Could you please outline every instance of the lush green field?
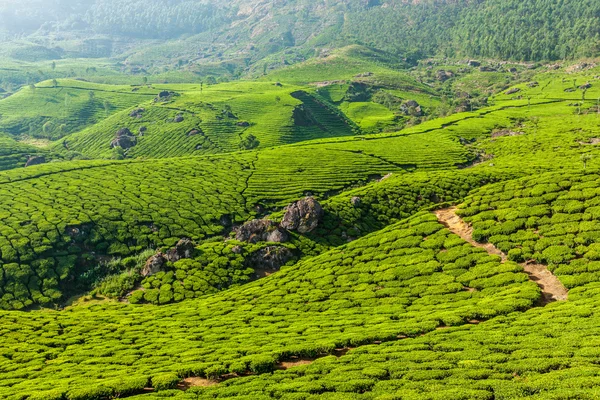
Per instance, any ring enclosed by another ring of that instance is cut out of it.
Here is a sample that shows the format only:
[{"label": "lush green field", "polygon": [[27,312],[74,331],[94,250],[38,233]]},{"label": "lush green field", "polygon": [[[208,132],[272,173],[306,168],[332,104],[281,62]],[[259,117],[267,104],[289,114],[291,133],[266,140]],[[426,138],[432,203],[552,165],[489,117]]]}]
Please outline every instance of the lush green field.
[{"label": "lush green field", "polygon": [[[78,399],[134,393],[152,381],[155,387],[170,388],[185,376],[219,376],[228,372],[269,373],[277,362],[293,355],[304,356],[332,353],[336,348],[361,346],[379,340],[396,340],[399,335],[417,335],[445,325],[459,325],[470,319],[485,319],[530,307],[539,296],[539,288],[528,280],[516,264],[500,265],[496,258],[469,246],[443,228],[431,214],[421,214],[381,232],[299,264],[252,284],[194,303],[160,307],[101,304],[77,307],[65,312],[40,312],[33,321],[26,314],[2,313],[2,369],[11,373],[3,375],[0,394],[8,398],[20,398],[37,393],[35,398],[61,398]],[[364,382],[350,380],[350,385],[359,388]],[[37,330],[45,339],[30,335]],[[23,342],[23,337],[31,337],[31,343]],[[22,318],[29,321],[24,329]]]},{"label": "lush green field", "polygon": [[[463,70],[459,63],[405,71],[381,55],[363,54],[365,48],[354,47],[268,74],[257,81],[114,85],[62,79],[24,88],[0,102],[1,170],[0,197],[0,398],[19,400],[101,400],[124,397],[201,399],[218,398],[267,399],[596,399],[599,382],[596,311],[599,297],[600,215],[598,202],[600,123],[596,69],[515,66],[519,72]],[[257,217],[281,221],[288,203],[313,195],[325,209],[318,228],[306,235],[293,231],[285,244],[235,241],[236,227]],[[431,211],[459,204],[459,215],[473,226],[472,239],[507,253],[507,262],[454,235]],[[545,265],[569,290],[568,300],[545,305],[540,286],[526,274],[527,262]],[[192,257],[170,262],[158,273],[142,278],[141,271],[148,258],[187,237],[195,243]],[[262,252],[288,252],[280,271],[266,271],[254,257]],[[110,147],[123,127],[135,138],[135,145],[126,151]],[[35,154],[54,162],[20,169]],[[434,82],[440,69],[456,74],[444,82]],[[418,102],[420,110],[402,111],[411,100]],[[481,87],[492,87],[496,94],[489,96]]]}]

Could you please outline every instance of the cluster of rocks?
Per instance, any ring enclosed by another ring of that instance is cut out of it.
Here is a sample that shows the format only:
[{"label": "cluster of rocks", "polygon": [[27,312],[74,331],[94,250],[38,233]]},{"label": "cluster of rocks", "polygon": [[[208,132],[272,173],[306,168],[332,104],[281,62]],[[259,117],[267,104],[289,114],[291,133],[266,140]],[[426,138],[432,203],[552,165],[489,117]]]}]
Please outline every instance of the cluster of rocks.
[{"label": "cluster of rocks", "polygon": [[258,272],[258,276],[261,276],[260,271],[267,271],[274,272],[279,270],[283,266],[293,259],[294,255],[292,251],[286,247],[282,246],[267,246],[249,255],[246,261],[246,265],[254,269]]},{"label": "cluster of rocks", "polygon": [[180,123],[184,121],[184,118],[182,114],[178,114],[173,120],[173,122],[178,123]]},{"label": "cluster of rocks", "polygon": [[520,92],[522,90],[519,88],[513,88],[511,89],[510,89],[504,94],[509,95],[515,94]]},{"label": "cluster of rocks", "polygon": [[317,228],[324,215],[324,211],[319,202],[312,197],[307,197],[289,205],[285,210],[284,216],[280,224],[267,219],[256,219],[248,222],[236,229],[236,240],[251,243],[267,242],[278,243],[283,243],[289,240],[289,236],[288,231],[296,231],[303,234],[312,232]]},{"label": "cluster of rocks", "polygon": [[455,76],[454,72],[441,69],[436,72],[436,79],[441,82],[444,82],[454,77]]},{"label": "cluster of rocks", "polygon": [[400,111],[407,115],[420,116],[424,113],[423,112],[422,108],[418,102],[414,100],[409,100],[405,102],[400,106]]},{"label": "cluster of rocks", "polygon": [[[309,233],[317,228],[324,215],[324,211],[321,205],[312,197],[307,197],[289,205],[285,210],[285,214],[280,224],[267,219],[256,219],[248,222],[236,229],[235,240],[252,244],[264,242],[271,243],[283,243],[288,241],[290,237],[288,231],[296,231],[300,233]],[[247,266],[259,271],[276,271],[295,257],[292,250],[282,245],[273,244],[261,248],[247,255],[245,262]],[[165,252],[159,252],[148,259],[140,274],[144,277],[152,276],[165,269],[168,263],[194,257],[195,245],[190,239],[182,239],[172,248]],[[244,246],[234,246],[232,251],[237,254],[244,254]],[[229,219],[221,223],[230,223]]]},{"label": "cluster of rocks", "polygon": [[175,92],[165,91],[161,91],[154,100],[155,104],[157,102],[167,102],[171,100],[175,94]]},{"label": "cluster of rocks", "polygon": [[111,141],[111,148],[121,147],[126,150],[134,147],[137,143],[137,139],[128,128],[123,128],[116,132],[115,138]]},{"label": "cluster of rocks", "polygon": [[276,223],[273,221],[265,219],[256,219],[246,223],[237,229],[236,236],[235,235],[236,240],[255,244],[261,242],[283,243],[289,240],[289,234]]},{"label": "cluster of rocks", "polygon": [[144,108],[138,108],[131,111],[131,113],[129,115],[130,117],[139,119],[143,117],[143,112],[144,114],[145,110]]},{"label": "cluster of rocks", "polygon": [[165,253],[159,252],[148,259],[140,274],[144,277],[152,276],[165,269],[167,262],[176,262],[182,259],[189,259],[193,257],[195,249],[194,243],[189,239],[181,239],[176,245]]}]

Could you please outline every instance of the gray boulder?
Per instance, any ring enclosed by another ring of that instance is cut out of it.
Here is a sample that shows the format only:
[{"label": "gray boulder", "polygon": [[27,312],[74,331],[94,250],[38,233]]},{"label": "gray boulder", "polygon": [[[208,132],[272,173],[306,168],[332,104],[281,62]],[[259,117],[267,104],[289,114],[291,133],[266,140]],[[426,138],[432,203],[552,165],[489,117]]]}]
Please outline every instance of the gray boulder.
[{"label": "gray boulder", "polygon": [[279,227],[275,222],[264,219],[256,219],[246,223],[237,229],[236,240],[250,243],[269,242],[281,243],[287,241],[289,237],[287,233],[281,229]]},{"label": "gray boulder", "polygon": [[166,255],[166,259],[171,262],[175,262],[183,259],[187,259],[192,258],[195,250],[195,246],[193,242],[189,239],[181,239],[176,245],[176,246],[168,251]]},{"label": "gray boulder", "polygon": [[312,232],[317,227],[324,215],[324,211],[321,205],[312,197],[308,197],[291,204],[286,208],[286,212],[281,223],[282,228],[292,231],[297,231],[302,234]]},{"label": "gray boulder", "polygon": [[116,136],[111,143],[111,148],[120,147],[126,150],[133,147],[137,144],[137,139],[128,128],[121,128],[116,134]]},{"label": "gray boulder", "polygon": [[166,265],[167,260],[164,254],[159,252],[159,253],[149,258],[141,272],[142,277],[146,277],[154,275],[161,271],[163,271]]},{"label": "gray boulder", "polygon": [[281,246],[269,246],[252,253],[246,260],[246,266],[255,269],[259,276],[263,275],[269,275],[269,273],[278,271],[283,266],[292,259],[295,257],[292,251],[285,247]]}]

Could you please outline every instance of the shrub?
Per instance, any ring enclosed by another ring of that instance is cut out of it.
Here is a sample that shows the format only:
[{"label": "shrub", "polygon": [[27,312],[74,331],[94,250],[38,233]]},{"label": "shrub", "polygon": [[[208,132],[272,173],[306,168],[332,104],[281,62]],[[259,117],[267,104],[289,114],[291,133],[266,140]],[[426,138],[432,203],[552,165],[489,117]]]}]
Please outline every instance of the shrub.
[{"label": "shrub", "polygon": [[166,374],[157,375],[151,378],[152,387],[158,390],[165,390],[172,389],[176,388],[180,381],[180,378],[176,374],[170,373],[164,373]]}]

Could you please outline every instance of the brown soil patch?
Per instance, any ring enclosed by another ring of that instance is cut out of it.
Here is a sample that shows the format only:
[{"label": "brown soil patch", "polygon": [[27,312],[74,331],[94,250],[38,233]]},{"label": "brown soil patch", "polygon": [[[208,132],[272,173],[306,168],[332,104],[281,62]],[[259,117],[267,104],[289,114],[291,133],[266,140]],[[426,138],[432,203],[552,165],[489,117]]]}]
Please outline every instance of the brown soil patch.
[{"label": "brown soil patch", "polygon": [[472,238],[473,228],[462,220],[456,213],[456,207],[445,209],[436,211],[435,213],[439,221],[453,233],[457,235],[470,244],[476,247],[484,249],[490,254],[499,256],[504,263],[507,259],[506,255],[490,243],[482,244],[477,242]]},{"label": "brown soil patch", "polygon": [[295,360],[282,362],[278,364],[278,369],[285,370],[295,367],[299,366],[312,364],[313,361],[314,363],[314,359],[299,359]]},{"label": "brown soil patch", "polygon": [[[560,281],[545,265],[530,263],[522,263],[521,265],[531,280],[539,286],[542,292],[542,297],[541,301],[543,305],[556,301],[563,301],[568,299],[568,291]],[[493,245],[489,243],[483,244],[474,241],[472,237],[473,232],[473,228],[462,220],[456,213],[456,207],[436,211],[435,214],[440,222],[445,226],[453,233],[459,236],[464,240],[474,246],[485,250],[490,254],[500,256],[503,263],[507,261],[507,256]]]},{"label": "brown soil patch", "polygon": [[193,387],[208,387],[217,385],[220,382],[213,380],[196,377],[191,377],[183,380],[177,387],[181,390],[187,390]]}]

